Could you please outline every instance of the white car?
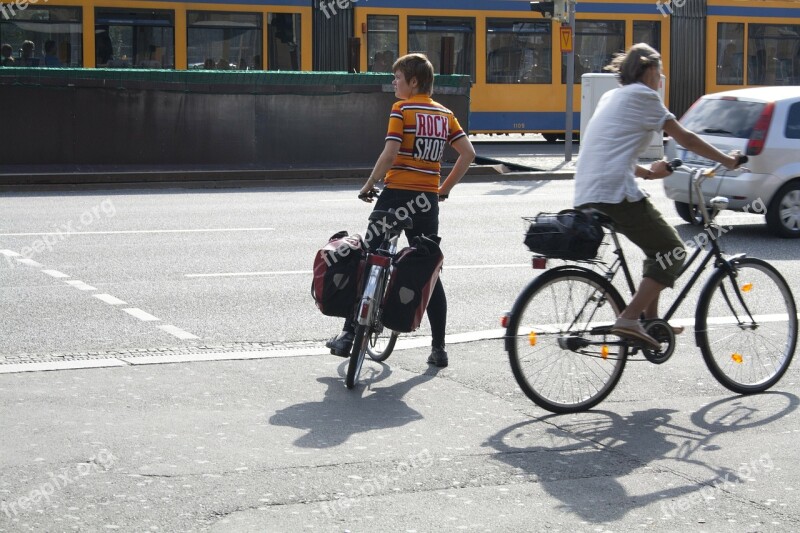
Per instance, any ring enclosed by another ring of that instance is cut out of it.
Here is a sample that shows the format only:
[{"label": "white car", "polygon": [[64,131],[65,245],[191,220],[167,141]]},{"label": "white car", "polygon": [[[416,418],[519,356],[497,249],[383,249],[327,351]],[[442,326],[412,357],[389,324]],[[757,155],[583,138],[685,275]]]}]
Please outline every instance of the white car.
[{"label": "white car", "polygon": [[[715,196],[723,196],[729,199],[728,209],[733,210],[764,214],[769,231],[782,237],[800,237],[800,86],[748,88],[705,95],[696,101],[680,120],[682,125],[722,151],[739,150],[750,157],[745,172],[721,170],[715,178],[704,181],[703,190],[706,202]],[[676,211],[685,220],[691,222],[697,217],[696,207],[690,205],[688,174],[678,170],[664,180],[665,194],[675,201]],[[693,166],[711,166],[712,162],[687,150],[670,139],[666,150],[668,157],[676,157]]]}]

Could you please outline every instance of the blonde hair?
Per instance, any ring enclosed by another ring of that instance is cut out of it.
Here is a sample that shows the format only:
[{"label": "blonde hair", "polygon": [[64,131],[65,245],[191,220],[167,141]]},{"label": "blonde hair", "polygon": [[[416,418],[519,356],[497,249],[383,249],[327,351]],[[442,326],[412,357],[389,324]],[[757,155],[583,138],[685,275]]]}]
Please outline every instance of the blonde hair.
[{"label": "blonde hair", "polygon": [[412,78],[416,78],[418,83],[419,93],[424,94],[431,95],[433,91],[434,71],[433,67],[426,55],[419,53],[411,53],[401,57],[392,65],[392,73],[399,71],[403,74],[406,81],[410,83]]},{"label": "blonde hair", "polygon": [[610,65],[606,66],[604,70],[616,73],[619,80],[622,85],[627,85],[641,81],[646,72],[652,67],[661,67],[661,56],[656,50],[646,43],[639,43],[634,45],[626,52],[615,55]]}]

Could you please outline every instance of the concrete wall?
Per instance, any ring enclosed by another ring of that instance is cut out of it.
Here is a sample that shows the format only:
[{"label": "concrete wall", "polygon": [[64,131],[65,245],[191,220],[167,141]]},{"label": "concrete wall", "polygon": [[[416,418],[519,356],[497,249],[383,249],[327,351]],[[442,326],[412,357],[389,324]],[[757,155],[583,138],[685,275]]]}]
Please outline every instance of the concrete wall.
[{"label": "concrete wall", "polygon": [[[316,81],[313,73],[282,73],[278,76],[243,72],[234,77],[215,79],[213,73],[203,73],[205,84],[192,79],[192,72],[159,73],[158,79],[150,79],[141,71],[130,71],[130,76],[103,77],[97,70],[61,69],[5,69],[0,69],[0,100],[3,104],[1,125],[8,147],[0,157],[0,174],[58,168],[78,170],[84,168],[151,169],[295,169],[372,166],[382,149],[390,109],[395,100],[387,75],[319,73]],[[466,77],[441,77],[440,93],[434,97],[454,111],[464,127],[468,127],[469,83]],[[81,72],[90,72],[92,77],[82,77]]]}]

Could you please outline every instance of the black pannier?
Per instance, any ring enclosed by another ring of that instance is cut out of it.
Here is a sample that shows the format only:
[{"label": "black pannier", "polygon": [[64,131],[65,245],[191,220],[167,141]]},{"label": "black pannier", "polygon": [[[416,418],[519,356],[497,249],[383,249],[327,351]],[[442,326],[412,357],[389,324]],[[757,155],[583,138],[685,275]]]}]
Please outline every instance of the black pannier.
[{"label": "black pannier", "polygon": [[315,257],[313,271],[312,294],[317,306],[324,315],[348,318],[353,316],[360,286],[366,255],[366,247],[361,235],[355,235],[349,236],[345,230],[332,236],[324,247],[318,251]]},{"label": "black pannier", "polygon": [[530,251],[546,257],[570,260],[586,260],[595,258],[604,235],[602,226],[596,218],[579,210],[570,209],[555,213],[539,213],[535,218],[526,218],[530,223],[524,241]]},{"label": "black pannier", "polygon": [[393,268],[383,307],[382,322],[385,327],[398,332],[411,332],[419,327],[439,275],[443,261],[443,255],[439,246],[440,237],[433,235],[414,237],[409,246],[400,251],[393,260]]}]

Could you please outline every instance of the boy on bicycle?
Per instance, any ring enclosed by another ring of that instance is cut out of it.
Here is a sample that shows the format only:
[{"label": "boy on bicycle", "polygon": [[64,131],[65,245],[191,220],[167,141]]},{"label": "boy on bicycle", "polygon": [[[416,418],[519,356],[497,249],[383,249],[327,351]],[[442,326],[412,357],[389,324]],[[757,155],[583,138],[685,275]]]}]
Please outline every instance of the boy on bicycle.
[{"label": "boy on bicycle", "polygon": [[[433,66],[424,54],[414,53],[399,58],[393,65],[395,96],[401,100],[392,106],[384,149],[379,157],[369,178],[359,192],[358,198],[370,204],[379,192],[374,210],[403,209],[412,220],[413,228],[404,232],[410,242],[413,236],[439,234],[439,203],[445,200],[453,188],[461,179],[476,156],[474,148],[452,111],[432,99],[434,76]],[[438,280],[431,296],[427,310],[432,332],[432,350],[427,362],[438,367],[446,367],[448,363],[445,342],[447,303],[442,283]],[[354,324],[348,318],[341,333],[325,343],[333,355],[349,357],[354,337]],[[440,183],[441,160],[448,143],[459,153],[459,157],[444,182]],[[367,242],[371,249],[380,245],[378,238]],[[375,186],[382,178],[386,183],[381,193]],[[414,206],[431,206],[426,210],[408,209]]]}]

